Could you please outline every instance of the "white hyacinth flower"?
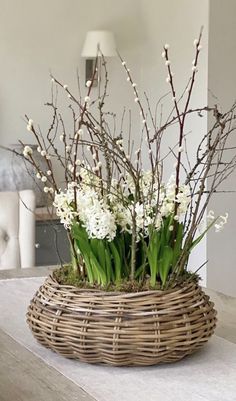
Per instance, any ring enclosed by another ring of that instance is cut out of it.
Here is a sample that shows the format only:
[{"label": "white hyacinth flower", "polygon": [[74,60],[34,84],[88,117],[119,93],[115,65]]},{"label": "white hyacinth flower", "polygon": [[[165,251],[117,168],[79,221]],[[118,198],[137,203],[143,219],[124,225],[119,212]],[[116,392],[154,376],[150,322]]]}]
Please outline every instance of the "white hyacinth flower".
[{"label": "white hyacinth flower", "polygon": [[222,231],[222,228],[223,230],[225,224],[227,223],[228,219],[228,213],[226,213],[225,216],[223,215],[220,216],[217,220],[216,224],[214,225],[215,227],[215,231],[218,232]]}]

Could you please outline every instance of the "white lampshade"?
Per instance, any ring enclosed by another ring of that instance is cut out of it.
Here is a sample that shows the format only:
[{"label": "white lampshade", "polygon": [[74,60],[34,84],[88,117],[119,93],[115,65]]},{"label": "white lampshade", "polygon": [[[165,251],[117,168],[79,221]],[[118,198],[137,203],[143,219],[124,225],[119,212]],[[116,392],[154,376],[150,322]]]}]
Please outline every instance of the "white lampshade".
[{"label": "white lampshade", "polygon": [[98,53],[98,49],[100,49],[101,53],[106,57],[113,57],[117,55],[116,51],[116,47],[115,40],[113,32],[109,31],[89,31],[87,33],[83,48],[82,53],[81,52],[82,57],[91,58],[89,57],[94,58],[96,57]]}]

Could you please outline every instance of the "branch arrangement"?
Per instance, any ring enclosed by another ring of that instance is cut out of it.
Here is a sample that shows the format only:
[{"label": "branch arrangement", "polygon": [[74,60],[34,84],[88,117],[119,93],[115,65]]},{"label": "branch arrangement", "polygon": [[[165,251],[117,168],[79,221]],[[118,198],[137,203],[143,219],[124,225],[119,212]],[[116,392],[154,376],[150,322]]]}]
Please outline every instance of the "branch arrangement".
[{"label": "branch arrangement", "polygon": [[[232,156],[231,138],[235,133],[235,114],[236,102],[227,112],[221,113],[216,105],[191,108],[190,104],[198,69],[202,32],[194,42],[195,51],[190,78],[184,92],[178,97],[171,65],[169,44],[165,44],[162,55],[167,69],[168,76],[166,80],[170,87],[172,110],[165,122],[159,125],[146,94],[143,102],[126,62],[119,56],[128,81],[134,93],[134,100],[140,112],[141,121],[140,138],[140,146],[136,150],[129,130],[124,129],[125,111],[119,125],[114,114],[106,110],[106,98],[108,94],[108,76],[105,59],[102,54],[98,54],[96,65],[100,56],[104,74],[104,84],[95,100],[91,100],[92,86],[96,74],[96,66],[92,79],[86,83],[87,91],[85,97],[75,96],[69,88],[52,76],[52,100],[46,104],[52,111],[52,121],[47,133],[43,135],[30,118],[26,117],[28,131],[34,136],[38,146],[37,150],[46,160],[48,171],[41,171],[35,160],[33,152],[29,145],[24,146],[24,156],[36,169],[38,179],[44,183],[44,190],[51,199],[62,222],[67,230],[71,245],[73,270],[81,281],[103,286],[120,283],[125,280],[148,283],[150,287],[167,288],[185,274],[190,253],[211,227],[215,226],[216,231],[220,231],[227,220],[228,215],[215,217],[211,210],[205,219],[207,207],[213,194],[219,191],[221,185],[236,168],[236,153]],[[212,127],[205,133],[200,135],[195,157],[190,159],[188,152],[188,144],[195,133],[186,133],[186,121],[195,114],[199,118],[207,114],[213,118]],[[56,94],[60,90],[64,91],[68,98],[72,122],[68,130],[58,107]],[[174,144],[164,156],[162,151],[163,141],[170,130],[176,129]],[[171,158],[176,159],[172,174],[166,183],[163,179],[164,164]],[[58,164],[63,170],[65,190],[61,190],[56,180],[54,171]],[[143,166],[144,160],[150,167],[144,171]]]}]

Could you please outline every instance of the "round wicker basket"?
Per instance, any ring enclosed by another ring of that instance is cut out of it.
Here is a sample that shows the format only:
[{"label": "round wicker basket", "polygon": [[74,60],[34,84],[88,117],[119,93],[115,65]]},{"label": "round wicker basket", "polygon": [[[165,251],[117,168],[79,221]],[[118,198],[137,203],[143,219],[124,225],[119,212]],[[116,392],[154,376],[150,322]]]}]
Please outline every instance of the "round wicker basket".
[{"label": "round wicker basket", "polygon": [[27,314],[27,321],[36,339],[42,344],[68,358],[76,358],[83,362],[94,363],[104,363],[119,366],[132,366],[151,365],[177,361],[194,352],[206,343],[214,331],[216,320],[216,312],[208,297],[196,283],[190,283],[172,290],[162,291],[149,291],[134,293],[119,293],[80,289],[72,286],[60,285],[51,275],[38,290],[29,306]]}]

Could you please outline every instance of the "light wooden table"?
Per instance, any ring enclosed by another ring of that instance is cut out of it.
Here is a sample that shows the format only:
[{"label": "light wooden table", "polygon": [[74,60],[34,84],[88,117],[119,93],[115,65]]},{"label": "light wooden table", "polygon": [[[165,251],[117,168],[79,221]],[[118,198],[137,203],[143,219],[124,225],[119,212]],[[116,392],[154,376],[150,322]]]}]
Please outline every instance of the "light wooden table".
[{"label": "light wooden table", "polygon": [[[0,401],[97,401],[79,387],[56,370],[49,366],[38,357],[10,337],[0,328]],[[206,291],[215,303],[218,314],[218,325],[216,331],[217,335],[230,341],[236,343],[236,299],[207,289]],[[0,280],[15,278],[38,277],[42,277],[48,275],[53,269],[53,267],[36,267],[38,268],[0,271]]]},{"label": "light wooden table", "polygon": [[[95,399],[89,395],[78,386],[57,371],[10,337],[0,327],[0,401],[91,401]],[[39,277],[48,275],[53,269],[53,267],[38,267],[36,268],[13,270],[0,270],[0,280],[15,278]]]}]

